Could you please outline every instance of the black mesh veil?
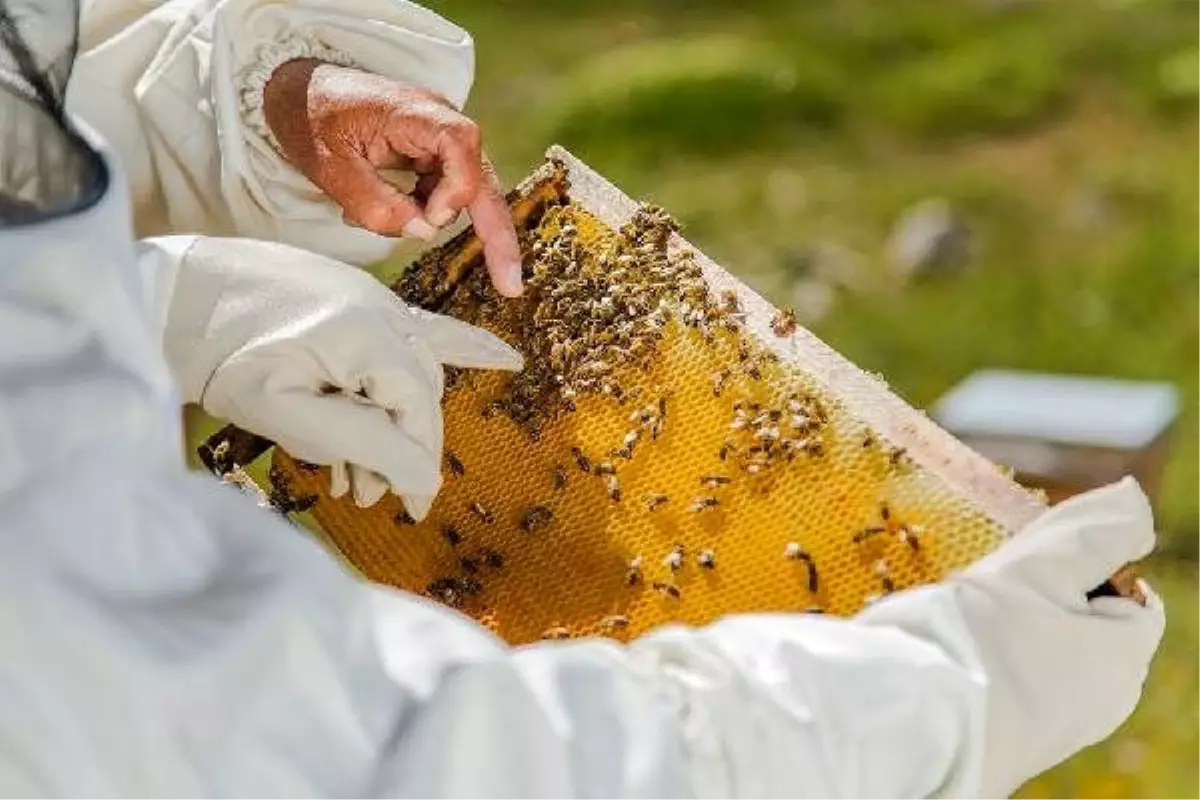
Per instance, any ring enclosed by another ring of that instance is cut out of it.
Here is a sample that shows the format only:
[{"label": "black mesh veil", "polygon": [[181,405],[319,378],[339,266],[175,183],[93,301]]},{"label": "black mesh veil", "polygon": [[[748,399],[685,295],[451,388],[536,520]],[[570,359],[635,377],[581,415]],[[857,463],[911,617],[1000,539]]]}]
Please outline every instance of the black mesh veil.
[{"label": "black mesh veil", "polygon": [[102,160],[73,129],[64,111],[66,90],[76,53],[80,13],[79,0],[0,0],[0,227],[24,224],[69,213],[92,203],[103,193],[107,177]]}]

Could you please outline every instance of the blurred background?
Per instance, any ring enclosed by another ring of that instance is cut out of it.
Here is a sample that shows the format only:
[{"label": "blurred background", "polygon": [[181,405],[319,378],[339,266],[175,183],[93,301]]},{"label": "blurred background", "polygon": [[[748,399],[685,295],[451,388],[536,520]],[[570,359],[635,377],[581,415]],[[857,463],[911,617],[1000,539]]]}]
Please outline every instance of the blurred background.
[{"label": "blurred background", "polygon": [[478,50],[477,83],[469,106],[507,185],[528,173],[551,142],[564,144],[632,195],[660,203],[684,223],[686,236],[774,302],[792,306],[807,326],[864,369],[881,372],[908,401],[925,409],[974,370],[996,367],[1167,382],[1179,391],[1179,409],[1156,494],[1161,549],[1146,568],[1168,605],[1169,629],[1140,710],[1118,734],[1023,788],[1025,797],[1197,797],[1198,787],[1197,588],[1198,497],[1197,4],[1194,0],[756,0],[429,0],[426,4],[472,31]]}]

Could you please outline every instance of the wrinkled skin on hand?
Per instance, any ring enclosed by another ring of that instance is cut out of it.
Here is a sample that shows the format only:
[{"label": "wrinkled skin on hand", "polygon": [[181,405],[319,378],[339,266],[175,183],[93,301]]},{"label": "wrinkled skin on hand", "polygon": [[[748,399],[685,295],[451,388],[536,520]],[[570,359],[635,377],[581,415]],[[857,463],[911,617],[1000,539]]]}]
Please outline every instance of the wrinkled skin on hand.
[{"label": "wrinkled skin on hand", "polygon": [[[466,209],[482,242],[489,272],[498,291],[510,297],[521,293],[521,258],[517,239],[498,178],[483,151],[479,127],[435,92],[376,75],[311,59],[296,59],[278,67],[264,89],[264,114],[285,158],[342,207],[345,221],[383,235],[429,239]],[[381,176],[380,170],[411,170],[419,176],[414,191],[408,195]]]}]

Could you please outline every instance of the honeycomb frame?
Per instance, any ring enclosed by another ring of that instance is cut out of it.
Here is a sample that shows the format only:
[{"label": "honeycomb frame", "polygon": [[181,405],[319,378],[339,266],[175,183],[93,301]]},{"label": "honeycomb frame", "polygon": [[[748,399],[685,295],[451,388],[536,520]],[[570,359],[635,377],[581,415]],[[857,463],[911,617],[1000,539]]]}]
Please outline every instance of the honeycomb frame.
[{"label": "honeycomb frame", "polygon": [[[635,518],[630,508],[648,503],[653,476],[632,479],[623,501],[612,506],[599,487],[561,514],[531,496],[511,499],[495,489],[507,479],[507,464],[489,472],[485,466],[495,451],[535,453],[536,443],[522,445],[515,426],[504,434],[475,435],[475,443],[456,441],[456,430],[480,411],[470,394],[493,391],[506,379],[497,375],[472,376],[470,392],[448,391],[445,405],[448,457],[444,488],[426,522],[410,525],[397,498],[390,496],[370,510],[327,495],[328,471],[303,465],[275,448],[271,473],[276,495],[301,495],[327,540],[352,567],[371,579],[432,596],[473,616],[513,643],[588,634],[629,639],[668,621],[703,624],[730,611],[818,611],[848,615],[881,594],[934,580],[982,555],[1044,510],[1045,502],[892,393],[880,378],[862,371],[802,327],[780,324],[779,311],[673,230],[664,240],[669,258],[691,258],[712,297],[734,297],[742,319],[738,336],[752,339],[791,380],[798,374],[815,397],[834,398],[840,436],[863,436],[861,448],[876,447],[936,498],[929,511],[903,493],[879,493],[867,481],[851,512],[818,503],[814,508],[856,519],[841,544],[813,544],[800,532],[779,540],[777,504],[748,490],[736,508],[683,510],[681,497],[663,518],[691,517],[632,543],[622,538],[623,525],[646,528],[647,507]],[[614,233],[629,225],[642,207],[561,147],[550,148],[546,162],[508,195],[519,228],[536,227],[553,209],[569,205]],[[455,296],[483,271],[480,242],[465,229],[411,267],[395,288],[406,300],[434,311],[455,313]],[[567,481],[603,486],[606,476],[585,475],[562,452],[558,458],[524,458],[549,484],[544,494],[552,499],[559,467],[567,469]],[[270,443],[226,433],[220,460],[243,465]],[[625,404],[584,400],[579,411],[616,426],[613,408],[629,411]],[[772,532],[735,532],[739,510],[753,506]],[[684,408],[698,408],[709,387],[692,377]],[[493,495],[474,509],[458,485],[471,483],[482,498],[490,480]],[[663,439],[667,461],[689,459],[697,446],[669,445]],[[967,548],[955,541],[954,519],[976,531]],[[855,448],[841,445],[842,461],[830,462],[836,478]],[[696,488],[687,506],[723,493]],[[542,508],[551,518],[527,527],[528,514]],[[588,448],[604,457],[604,444],[593,441]],[[521,555],[538,568],[522,572]],[[825,487],[826,481],[806,480],[803,485]],[[596,584],[599,572],[612,578]],[[653,552],[644,545],[655,536]]]}]

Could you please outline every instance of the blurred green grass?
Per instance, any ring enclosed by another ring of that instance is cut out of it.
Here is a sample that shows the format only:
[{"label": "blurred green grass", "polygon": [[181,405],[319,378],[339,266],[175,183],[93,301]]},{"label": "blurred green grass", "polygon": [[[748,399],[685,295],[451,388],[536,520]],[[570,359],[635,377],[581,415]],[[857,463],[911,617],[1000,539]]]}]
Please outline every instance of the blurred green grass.
[{"label": "blurred green grass", "polygon": [[[823,2],[680,0],[576,0],[433,0],[430,5],[474,33],[478,55],[477,84],[468,110],[483,124],[490,152],[510,183],[528,171],[551,141],[571,148],[631,193],[663,204],[685,223],[689,237],[777,303],[788,304],[816,254],[833,253],[842,269],[854,268],[815,331],[862,367],[884,373],[900,394],[922,407],[976,367],[1002,366],[1172,381],[1181,390],[1183,414],[1157,507],[1163,547],[1149,568],[1169,606],[1168,634],[1142,706],[1122,732],[1025,787],[1025,796],[1197,796],[1197,591],[1198,383],[1197,4],[1189,0],[829,0]],[[901,286],[883,267],[883,246],[890,224],[909,204],[930,196],[948,198],[977,235],[971,268],[958,275]]]}]

